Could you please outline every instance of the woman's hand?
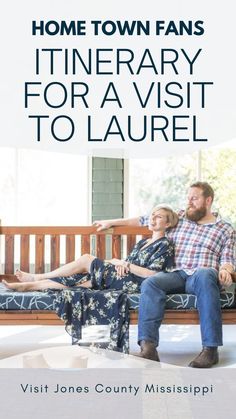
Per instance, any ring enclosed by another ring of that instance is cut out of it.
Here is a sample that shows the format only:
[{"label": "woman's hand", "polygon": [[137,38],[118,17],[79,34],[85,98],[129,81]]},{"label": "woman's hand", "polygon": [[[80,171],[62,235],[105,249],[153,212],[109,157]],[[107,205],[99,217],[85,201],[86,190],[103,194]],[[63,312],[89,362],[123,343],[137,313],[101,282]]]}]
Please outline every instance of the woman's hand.
[{"label": "woman's hand", "polygon": [[126,276],[128,272],[127,271],[127,270],[125,266],[116,265],[115,268],[116,272],[117,270],[117,275],[118,277],[122,277]]},{"label": "woman's hand", "polygon": [[107,260],[107,262],[113,265],[118,266],[124,266],[124,261],[116,258],[112,258],[114,259]]},{"label": "woman's hand", "polygon": [[126,276],[127,275],[129,271],[126,266],[124,260],[120,260],[120,259],[113,258],[113,259],[106,261],[108,262],[115,266],[115,269],[117,272],[118,277]]}]

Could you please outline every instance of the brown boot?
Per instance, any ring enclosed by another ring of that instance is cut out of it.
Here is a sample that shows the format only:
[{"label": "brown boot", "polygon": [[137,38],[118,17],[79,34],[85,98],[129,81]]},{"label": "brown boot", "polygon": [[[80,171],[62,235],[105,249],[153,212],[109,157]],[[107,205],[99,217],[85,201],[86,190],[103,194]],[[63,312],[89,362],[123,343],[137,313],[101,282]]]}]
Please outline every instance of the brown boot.
[{"label": "brown boot", "polygon": [[155,344],[153,342],[142,340],[140,343],[141,351],[137,356],[147,359],[155,361],[160,361],[156,348]]},{"label": "brown boot", "polygon": [[203,347],[203,349],[199,355],[192,361],[190,362],[189,367],[196,368],[209,368],[218,363],[219,362],[218,349],[217,347]]}]

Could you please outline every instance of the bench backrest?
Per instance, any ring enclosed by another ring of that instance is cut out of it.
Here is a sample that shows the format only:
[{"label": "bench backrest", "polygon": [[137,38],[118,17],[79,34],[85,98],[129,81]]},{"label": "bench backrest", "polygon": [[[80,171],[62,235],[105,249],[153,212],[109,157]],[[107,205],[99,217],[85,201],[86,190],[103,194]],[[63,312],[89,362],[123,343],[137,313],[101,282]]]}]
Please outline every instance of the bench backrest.
[{"label": "bench backrest", "polygon": [[8,277],[10,280],[18,266],[22,271],[32,271],[32,265],[35,273],[42,273],[49,270],[54,270],[62,264],[67,263],[78,258],[81,254],[90,253],[102,259],[111,258],[122,258],[126,256],[140,238],[150,236],[150,232],[147,228],[141,227],[115,227],[105,231],[97,232],[95,227],[91,226],[47,227],[22,227],[16,227],[2,226],[0,229],[0,262],[2,266],[0,277]]}]

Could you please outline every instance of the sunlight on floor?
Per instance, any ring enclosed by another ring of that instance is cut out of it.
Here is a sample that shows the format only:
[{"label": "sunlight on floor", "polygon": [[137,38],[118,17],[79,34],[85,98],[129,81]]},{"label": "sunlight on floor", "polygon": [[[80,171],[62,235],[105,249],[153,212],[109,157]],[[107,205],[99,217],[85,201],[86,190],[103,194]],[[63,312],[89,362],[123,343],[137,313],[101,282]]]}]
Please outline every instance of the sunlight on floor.
[{"label": "sunlight on floor", "polygon": [[[0,359],[19,354],[24,352],[56,346],[66,346],[71,345],[71,338],[65,331],[63,326],[2,326],[0,329]],[[200,331],[198,325],[163,325],[160,331],[160,345],[158,349],[161,360],[163,362],[181,366],[186,366],[196,355],[201,349]],[[220,350],[220,367],[236,367],[236,325],[224,325],[224,346]],[[109,333],[109,328],[106,326],[92,326],[83,328],[83,337],[82,344],[89,345],[95,342],[100,342],[108,341]],[[135,352],[140,351],[136,341],[137,337],[137,326],[130,326],[130,351]]]}]

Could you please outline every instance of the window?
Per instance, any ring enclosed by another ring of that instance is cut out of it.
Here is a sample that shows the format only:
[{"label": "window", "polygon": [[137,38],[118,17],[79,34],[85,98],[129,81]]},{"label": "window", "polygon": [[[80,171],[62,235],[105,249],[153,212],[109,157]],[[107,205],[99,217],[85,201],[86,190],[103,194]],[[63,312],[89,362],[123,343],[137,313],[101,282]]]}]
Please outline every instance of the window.
[{"label": "window", "polygon": [[236,227],[236,140],[233,140],[222,145],[206,149],[198,153],[194,153],[182,156],[174,156],[169,158],[155,159],[131,159],[129,162],[129,185],[132,185],[126,194],[128,202],[128,216],[133,216],[148,213],[154,205],[163,202],[171,204],[176,209],[185,208],[186,200],[186,190],[190,184],[197,180],[207,181],[211,184],[215,191],[215,200],[212,209],[218,211],[223,218],[229,221]]},{"label": "window", "polygon": [[89,212],[89,177],[88,158],[84,156],[61,153],[38,151],[27,149],[17,149],[1,147],[0,152],[0,217],[2,225],[86,225],[90,223]]},{"label": "window", "polygon": [[218,211],[224,219],[228,220],[236,227],[236,170],[236,141],[234,140],[202,152],[201,166],[202,178],[207,180],[214,188],[215,194],[214,208]]},{"label": "window", "polygon": [[129,215],[137,215],[149,212],[153,206],[159,203],[166,203],[172,205],[174,209],[185,208],[186,190],[189,184],[196,180],[197,172],[197,153],[189,155],[157,159],[131,159],[129,163],[129,184],[133,186],[129,191]]}]

